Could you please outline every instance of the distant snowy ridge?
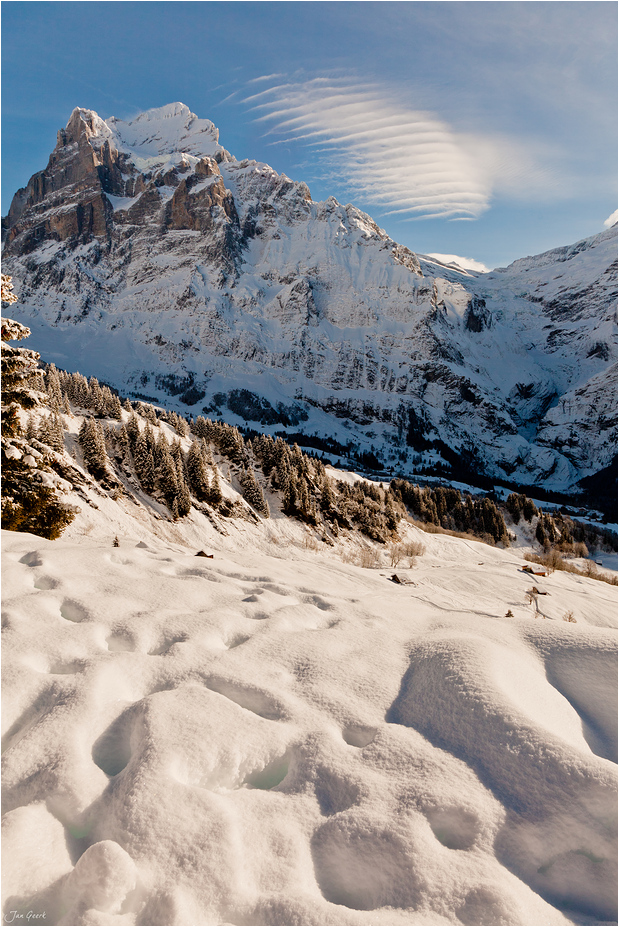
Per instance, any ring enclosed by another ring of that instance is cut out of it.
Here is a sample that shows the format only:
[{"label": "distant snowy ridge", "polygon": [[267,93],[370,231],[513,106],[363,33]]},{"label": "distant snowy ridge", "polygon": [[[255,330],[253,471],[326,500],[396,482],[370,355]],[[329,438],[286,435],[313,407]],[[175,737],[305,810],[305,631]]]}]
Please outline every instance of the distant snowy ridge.
[{"label": "distant snowy ridge", "polygon": [[[332,198],[315,204],[307,188],[259,162],[235,159],[219,144],[217,128],[177,102],[124,122],[75,109],[45,169],[16,195],[5,223],[5,269],[13,274],[20,301],[17,316],[32,328],[34,345],[59,366],[74,369],[187,412],[213,414],[229,421],[332,438],[339,446],[373,454],[392,472],[438,467],[454,476],[480,474],[521,484],[565,491],[612,464],[617,438],[613,366],[616,362],[616,227],[570,247],[560,248],[485,275],[426,260],[393,241],[366,213]],[[242,404],[236,394],[240,388],[255,397]],[[294,421],[282,410],[295,408]]]}]

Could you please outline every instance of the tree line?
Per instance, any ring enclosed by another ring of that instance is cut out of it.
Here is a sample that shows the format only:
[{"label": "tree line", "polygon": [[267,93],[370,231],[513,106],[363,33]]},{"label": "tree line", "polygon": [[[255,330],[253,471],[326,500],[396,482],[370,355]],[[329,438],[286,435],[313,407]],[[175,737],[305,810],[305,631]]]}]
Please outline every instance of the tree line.
[{"label": "tree line", "polygon": [[[214,510],[227,517],[242,511],[222,490],[216,455],[257,517],[270,517],[269,499],[278,501],[282,512],[322,531],[325,541],[338,536],[341,530],[357,530],[380,544],[394,541],[400,520],[409,515],[419,523],[474,535],[490,543],[510,545],[505,515],[516,525],[536,519],[535,536],[541,547],[577,552],[575,545],[598,546],[601,530],[570,519],[565,513],[544,513],[523,493],[510,493],[502,510],[493,498],[475,498],[451,486],[421,487],[402,478],[386,483],[331,478],[322,460],[304,453],[297,444],[255,432],[244,436],[238,428],[200,415],[194,420],[141,401],[122,400],[116,391],[95,379],[57,369],[52,363],[40,370],[38,354],[5,343],[25,337],[29,330],[10,320],[3,320],[2,339],[2,458],[4,473],[2,508],[2,526],[57,537],[75,515],[70,506],[63,505],[46,473],[67,473],[60,461],[65,449],[64,415],[83,414],[78,439],[85,467],[94,478],[108,488],[122,489],[118,473],[135,482],[145,494],[165,504],[173,520],[186,517],[194,506]],[[611,531],[602,540],[613,544]],[[23,425],[20,410],[29,413]]]}]

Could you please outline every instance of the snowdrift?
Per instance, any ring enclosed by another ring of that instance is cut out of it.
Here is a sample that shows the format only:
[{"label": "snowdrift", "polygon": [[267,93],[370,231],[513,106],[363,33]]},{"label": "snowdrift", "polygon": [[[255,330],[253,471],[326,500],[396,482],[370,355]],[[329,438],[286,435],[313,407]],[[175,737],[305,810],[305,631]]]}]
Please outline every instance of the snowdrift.
[{"label": "snowdrift", "polygon": [[6,919],[39,916],[45,924],[496,924],[613,923],[615,913],[616,661],[616,587],[562,572],[541,580],[546,595],[537,612],[525,595],[531,584],[516,553],[442,535],[421,535],[427,551],[407,573],[416,585],[395,585],[387,569],[365,569],[340,561],[337,549],[312,549],[306,529],[283,518],[258,525],[230,523],[227,537],[203,526],[200,544],[213,559],[195,557],[198,548],[130,520],[109,525],[102,510],[77,520],[57,542],[4,531],[3,912]]}]

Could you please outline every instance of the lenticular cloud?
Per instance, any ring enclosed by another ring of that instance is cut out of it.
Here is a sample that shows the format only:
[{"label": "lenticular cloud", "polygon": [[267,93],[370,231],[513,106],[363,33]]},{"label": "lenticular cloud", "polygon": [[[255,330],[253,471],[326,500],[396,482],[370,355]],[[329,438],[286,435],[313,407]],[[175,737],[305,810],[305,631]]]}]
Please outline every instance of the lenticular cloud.
[{"label": "lenticular cloud", "polygon": [[385,90],[373,84],[352,84],[348,78],[318,78],[302,82],[276,84],[244,99],[259,114],[258,120],[270,125],[269,132],[281,142],[303,142],[317,149],[328,149],[330,166],[360,195],[389,212],[416,217],[460,217],[477,218],[489,207],[490,185],[488,178],[471,151],[470,140],[461,139],[447,124],[432,113],[410,109],[389,98]]}]

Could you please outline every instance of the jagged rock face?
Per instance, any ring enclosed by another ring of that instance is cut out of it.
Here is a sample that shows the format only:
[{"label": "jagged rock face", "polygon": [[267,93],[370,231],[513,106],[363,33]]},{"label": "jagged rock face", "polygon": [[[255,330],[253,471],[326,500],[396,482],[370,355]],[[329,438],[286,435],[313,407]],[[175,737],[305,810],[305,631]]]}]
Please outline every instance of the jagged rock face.
[{"label": "jagged rock face", "polygon": [[[616,446],[615,384],[608,370],[616,358],[616,229],[484,275],[448,268],[396,244],[368,215],[334,200],[314,203],[308,188],[256,161],[238,161],[219,145],[217,129],[177,103],[124,122],[79,109],[73,113],[46,167],[16,194],[5,224],[5,266],[20,295],[20,316],[32,329],[37,348],[57,364],[172,404],[164,389],[169,377],[190,380],[200,403],[183,412],[218,411],[239,423],[223,400],[240,387],[258,396],[255,408],[297,405],[308,414],[303,429],[376,451],[405,470],[412,453],[427,460],[467,458],[487,474],[564,490],[609,463]],[[598,410],[596,432],[589,424]]]}]

